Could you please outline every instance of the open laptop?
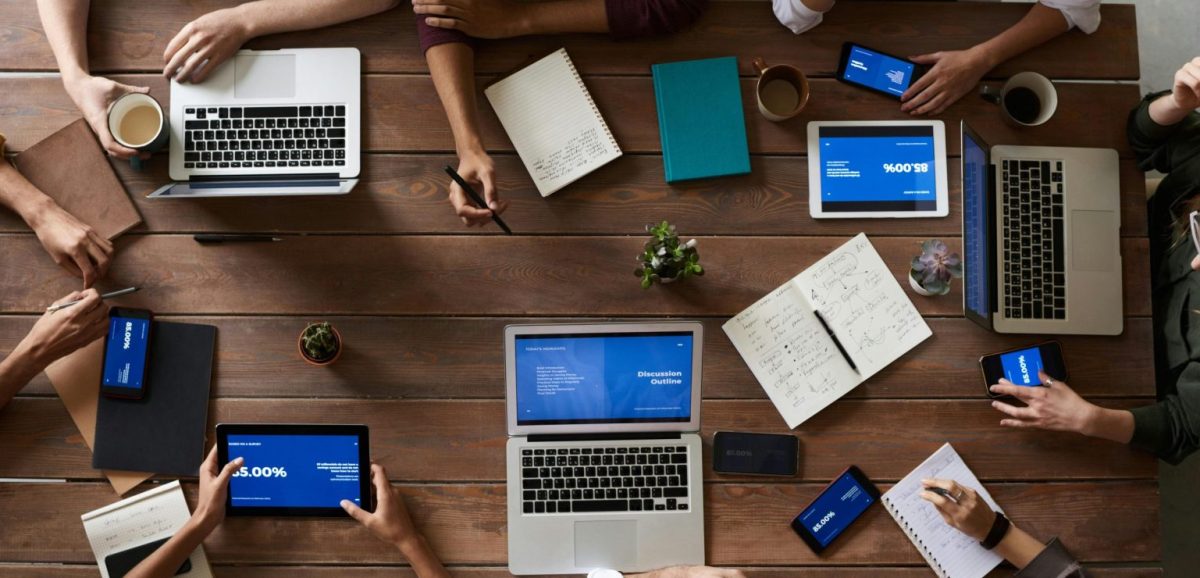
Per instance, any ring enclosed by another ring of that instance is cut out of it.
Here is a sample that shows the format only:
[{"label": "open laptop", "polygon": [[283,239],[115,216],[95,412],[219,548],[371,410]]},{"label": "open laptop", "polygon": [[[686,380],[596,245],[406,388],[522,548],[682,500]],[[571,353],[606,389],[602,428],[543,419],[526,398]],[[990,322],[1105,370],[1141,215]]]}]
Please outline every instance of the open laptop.
[{"label": "open laptop", "polygon": [[700,424],[702,325],[694,322],[508,326],[505,330],[507,397],[507,461],[509,570],[514,574],[585,574],[598,567],[630,572],[681,564],[704,563],[704,521]]},{"label": "open laptop", "polygon": [[1110,149],[1012,146],[991,146],[962,122],[962,169],[964,260],[964,308],[966,317],[986,328],[1003,333],[1036,333],[1118,335],[1123,331],[1122,262],[1120,251],[1118,152]]},{"label": "open laptop", "polygon": [[255,51],[241,50],[201,84],[171,82],[170,117],[170,176],[173,182],[148,195],[152,198],[176,198],[347,194],[356,185],[360,170],[360,52],[354,48],[324,48]]}]

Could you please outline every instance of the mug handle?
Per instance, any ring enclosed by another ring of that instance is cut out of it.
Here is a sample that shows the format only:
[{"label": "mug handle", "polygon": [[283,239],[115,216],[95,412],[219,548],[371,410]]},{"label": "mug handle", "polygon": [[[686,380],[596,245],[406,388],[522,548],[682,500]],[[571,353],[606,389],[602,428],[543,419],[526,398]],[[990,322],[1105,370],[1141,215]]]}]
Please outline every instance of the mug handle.
[{"label": "mug handle", "polygon": [[768,67],[767,66],[763,58],[757,57],[752,60],[752,65],[758,75],[761,76]]},{"label": "mug handle", "polygon": [[986,101],[996,105],[1000,105],[1002,101],[1001,95],[997,93],[993,93],[988,85],[981,86],[980,95],[981,98]]}]

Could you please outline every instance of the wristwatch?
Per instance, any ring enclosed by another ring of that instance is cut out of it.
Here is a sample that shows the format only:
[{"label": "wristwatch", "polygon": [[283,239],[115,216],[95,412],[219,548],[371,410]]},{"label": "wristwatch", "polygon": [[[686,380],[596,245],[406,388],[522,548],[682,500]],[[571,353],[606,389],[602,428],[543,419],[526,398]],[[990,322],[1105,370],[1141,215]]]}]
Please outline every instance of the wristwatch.
[{"label": "wristwatch", "polygon": [[593,569],[587,576],[587,578],[623,578],[623,574],[619,571],[608,569]]},{"label": "wristwatch", "polygon": [[984,540],[980,542],[980,545],[987,550],[992,550],[1002,541],[1010,527],[1010,522],[1002,513],[997,511],[995,514],[995,518],[992,526]]}]

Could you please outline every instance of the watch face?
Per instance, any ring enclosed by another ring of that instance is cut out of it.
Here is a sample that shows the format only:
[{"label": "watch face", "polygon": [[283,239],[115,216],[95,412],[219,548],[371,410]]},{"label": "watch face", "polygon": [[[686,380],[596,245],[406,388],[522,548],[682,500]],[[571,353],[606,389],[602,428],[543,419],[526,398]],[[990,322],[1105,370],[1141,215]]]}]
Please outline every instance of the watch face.
[{"label": "watch face", "polygon": [[589,573],[587,578],[623,578],[623,575],[619,571],[608,569],[596,569],[589,572]]}]

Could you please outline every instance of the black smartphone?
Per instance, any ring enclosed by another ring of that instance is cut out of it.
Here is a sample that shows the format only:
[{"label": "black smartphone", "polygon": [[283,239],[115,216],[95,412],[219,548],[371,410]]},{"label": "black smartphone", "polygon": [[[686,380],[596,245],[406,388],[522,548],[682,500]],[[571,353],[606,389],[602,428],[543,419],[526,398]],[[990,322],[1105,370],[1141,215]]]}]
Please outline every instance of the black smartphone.
[{"label": "black smartphone", "polygon": [[989,397],[996,399],[1008,396],[991,393],[990,386],[998,383],[1001,377],[1018,386],[1036,387],[1043,385],[1039,376],[1039,371],[1043,371],[1052,378],[1065,381],[1068,377],[1060,345],[1057,341],[1050,341],[1036,345],[987,355],[979,358],[984,380],[985,390]]},{"label": "black smartphone", "polygon": [[[122,578],[140,563],[151,555],[160,547],[167,542],[169,538],[164,538],[137,547],[110,554],[105,559],[105,564],[109,578]],[[190,558],[185,560],[179,568],[173,575],[180,575],[191,571],[192,567]]]},{"label": "black smartphone", "polygon": [[109,397],[128,399],[140,399],[144,397],[147,385],[146,380],[153,315],[149,310],[121,308],[111,308],[110,313],[109,330],[106,334],[100,392]]},{"label": "black smartphone", "polygon": [[911,85],[927,71],[925,67],[901,58],[851,42],[847,42],[843,45],[836,78],[842,82],[883,94],[898,100]]},{"label": "black smartphone", "polygon": [[713,471],[720,473],[783,476],[793,476],[797,473],[798,459],[798,439],[793,435],[729,432],[715,432],[713,443]]},{"label": "black smartphone", "polygon": [[799,514],[791,521],[791,527],[808,546],[818,555],[822,552],[873,504],[879,501],[880,495],[878,490],[856,466],[850,466],[823,489],[821,493]]}]

